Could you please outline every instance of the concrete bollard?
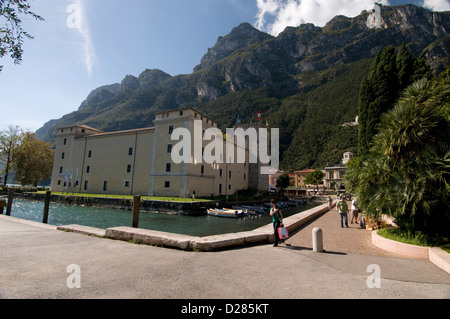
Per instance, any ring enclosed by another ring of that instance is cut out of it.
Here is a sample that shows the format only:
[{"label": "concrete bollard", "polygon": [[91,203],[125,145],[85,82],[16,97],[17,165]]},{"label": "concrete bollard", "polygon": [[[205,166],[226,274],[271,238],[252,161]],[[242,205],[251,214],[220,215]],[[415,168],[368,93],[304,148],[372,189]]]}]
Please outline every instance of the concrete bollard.
[{"label": "concrete bollard", "polygon": [[313,252],[322,252],[323,250],[323,233],[321,228],[315,227],[313,230]]}]

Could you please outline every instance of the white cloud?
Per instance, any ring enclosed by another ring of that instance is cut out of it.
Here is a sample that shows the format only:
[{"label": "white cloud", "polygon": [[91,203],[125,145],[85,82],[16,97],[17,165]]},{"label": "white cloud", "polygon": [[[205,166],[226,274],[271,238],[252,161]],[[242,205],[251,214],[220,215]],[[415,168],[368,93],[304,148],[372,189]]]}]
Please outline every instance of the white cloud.
[{"label": "white cloud", "polygon": [[[298,26],[304,23],[312,23],[318,26],[323,26],[332,19],[335,15],[344,15],[350,17],[358,16],[364,10],[369,10],[373,9],[375,1],[384,5],[389,5],[389,0],[308,0],[257,0],[258,13],[256,17],[256,22],[255,27],[276,36],[288,26]],[[445,0],[425,0],[440,2]]]},{"label": "white cloud", "polygon": [[94,63],[96,57],[94,47],[92,40],[88,22],[86,16],[86,9],[84,0],[75,0],[73,4],[69,5],[66,11],[70,14],[67,20],[67,26],[72,29],[78,30],[83,40],[82,44],[84,60],[87,70],[89,76],[93,75],[92,74]]},{"label": "white cloud", "polygon": [[450,2],[447,0],[424,0],[424,2],[423,6],[434,11],[446,11],[450,10]]}]

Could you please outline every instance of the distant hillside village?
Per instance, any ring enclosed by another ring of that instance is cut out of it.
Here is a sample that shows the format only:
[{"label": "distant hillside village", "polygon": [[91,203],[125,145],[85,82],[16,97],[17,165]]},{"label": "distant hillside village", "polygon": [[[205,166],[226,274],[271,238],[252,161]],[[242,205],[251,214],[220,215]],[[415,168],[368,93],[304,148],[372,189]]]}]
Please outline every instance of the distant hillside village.
[{"label": "distant hillside village", "polygon": [[[283,173],[274,169],[271,174],[261,174],[261,170],[264,166],[258,159],[257,163],[250,161],[248,138],[244,147],[245,161],[238,161],[241,144],[228,141],[226,137],[219,139],[219,148],[232,151],[220,155],[220,160],[208,163],[194,158],[196,145],[189,140],[190,154],[191,161],[173,162],[173,152],[180,152],[176,139],[171,137],[178,129],[182,129],[194,136],[200,132],[204,137],[205,131],[212,128],[218,130],[218,123],[204,114],[191,108],[157,112],[153,127],[107,133],[85,125],[75,125],[59,128],[56,140],[56,148],[51,185],[52,192],[112,194],[184,197],[196,196],[203,197],[222,195],[233,195],[237,191],[251,189],[262,191],[277,190],[277,179]],[[346,153],[342,163],[329,165],[324,171],[322,190],[343,188],[342,177],[345,171],[345,163],[353,157],[353,153]],[[305,170],[291,173],[292,184],[289,191],[295,190],[297,195],[304,195],[311,186],[304,183],[306,176],[315,170]],[[260,128],[268,128],[259,121],[251,124],[238,124],[234,127],[246,130],[253,127],[258,133]],[[202,157],[208,147],[208,140],[202,138]],[[182,153],[189,151],[183,148]],[[270,150],[269,144],[266,151]]]},{"label": "distant hillside village", "polygon": [[[289,178],[289,186],[286,190],[286,194],[293,196],[299,196],[312,195],[328,191],[339,192],[346,191],[343,182],[343,177],[346,171],[346,163],[355,157],[353,152],[346,152],[343,156],[342,162],[337,164],[329,163],[325,169],[320,170],[324,176],[322,181],[317,185],[306,184],[306,177],[317,170],[311,169],[307,169],[293,172],[288,174]],[[284,172],[279,171],[269,177],[269,189],[276,190],[277,180]]]}]

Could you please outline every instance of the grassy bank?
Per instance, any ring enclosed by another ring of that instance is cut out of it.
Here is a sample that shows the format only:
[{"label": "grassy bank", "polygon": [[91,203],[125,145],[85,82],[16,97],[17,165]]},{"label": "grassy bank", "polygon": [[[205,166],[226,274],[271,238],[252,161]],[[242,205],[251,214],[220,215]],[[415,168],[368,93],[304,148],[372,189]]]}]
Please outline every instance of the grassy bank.
[{"label": "grassy bank", "polygon": [[432,236],[426,235],[420,232],[414,233],[416,234],[402,232],[400,229],[396,228],[389,229],[385,228],[378,231],[379,235],[388,239],[408,244],[425,247],[439,247],[446,251],[446,252],[450,253],[450,239],[437,236]]},{"label": "grassy bank", "polygon": [[[102,198],[126,199],[133,199],[133,195],[121,195],[101,194],[97,194],[75,193],[70,193],[52,192],[52,195],[67,196],[83,197]],[[194,200],[190,198],[167,197],[145,196],[141,196],[141,200],[157,201],[174,202],[197,202],[210,201],[210,199],[200,198]],[[36,192],[39,194],[45,194],[45,190],[40,192]]]}]

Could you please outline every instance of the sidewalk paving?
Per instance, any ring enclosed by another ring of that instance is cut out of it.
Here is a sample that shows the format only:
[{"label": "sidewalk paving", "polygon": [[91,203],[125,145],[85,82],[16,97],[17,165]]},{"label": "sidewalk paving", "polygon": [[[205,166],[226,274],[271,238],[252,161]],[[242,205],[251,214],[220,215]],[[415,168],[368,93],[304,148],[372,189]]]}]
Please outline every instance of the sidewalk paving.
[{"label": "sidewalk paving", "polygon": [[[256,299],[391,299],[405,298],[422,299],[450,299],[450,276],[429,261],[401,258],[371,246],[369,241],[370,231],[359,229],[350,223],[348,228],[340,229],[338,213],[330,211],[293,234],[286,244],[275,248],[270,244],[216,252],[190,252],[143,245],[58,231],[53,227],[18,220],[0,215],[0,298],[41,299],[103,298],[110,299]],[[317,226],[323,228],[325,253],[312,253],[312,228]],[[81,289],[69,289],[66,282],[71,274],[67,272],[67,267],[74,264],[80,267]],[[381,285],[380,289],[368,289],[367,282],[370,275],[366,269],[373,264],[380,266]]]},{"label": "sidewalk paving", "polygon": [[[371,231],[365,229],[361,229],[358,224],[351,223],[349,218],[348,223],[348,227],[341,228],[340,223],[339,214],[334,208],[295,232],[291,236],[282,247],[286,249],[294,250],[308,257],[325,264],[331,267],[345,272],[357,275],[367,275],[367,266],[374,264],[380,266],[382,278],[387,279],[411,282],[442,283],[450,284],[450,275],[438,267],[434,265],[428,260],[406,258],[401,255],[386,251],[377,247],[372,244],[371,235]],[[312,232],[315,227],[322,228],[324,253],[312,253]]]},{"label": "sidewalk paving", "polygon": [[401,256],[383,250],[374,246],[371,239],[371,231],[359,228],[359,224],[351,223],[350,218],[351,213],[348,214],[348,227],[341,228],[340,225],[339,213],[333,209],[307,225],[290,236],[292,237],[286,243],[296,246],[303,246],[312,248],[312,230],[316,227],[322,228],[323,234],[323,238],[324,250],[345,253],[391,257],[401,257]]}]

